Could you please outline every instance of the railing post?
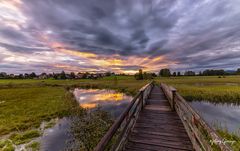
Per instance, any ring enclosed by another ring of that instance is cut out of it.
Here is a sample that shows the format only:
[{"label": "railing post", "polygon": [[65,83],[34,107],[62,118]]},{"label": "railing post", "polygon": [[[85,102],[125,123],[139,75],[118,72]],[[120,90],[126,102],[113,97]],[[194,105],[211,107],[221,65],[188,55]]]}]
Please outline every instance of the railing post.
[{"label": "railing post", "polygon": [[145,108],[144,107],[144,90],[142,90],[140,96],[141,101],[140,99],[141,102],[141,109]]},{"label": "railing post", "polygon": [[176,104],[175,100],[176,94],[176,89],[173,88],[171,89],[172,93],[172,110],[175,110],[175,102]]}]

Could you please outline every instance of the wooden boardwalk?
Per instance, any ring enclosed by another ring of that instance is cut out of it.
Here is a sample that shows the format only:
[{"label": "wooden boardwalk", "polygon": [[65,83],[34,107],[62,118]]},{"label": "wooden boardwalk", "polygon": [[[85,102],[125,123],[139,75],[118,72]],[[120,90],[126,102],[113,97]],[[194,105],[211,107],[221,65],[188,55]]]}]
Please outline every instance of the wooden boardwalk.
[{"label": "wooden boardwalk", "polygon": [[116,151],[184,151],[188,150],[205,151],[210,151],[214,150],[219,151],[232,151],[228,144],[222,143],[225,140],[219,136],[215,130],[211,128],[187,102],[187,101],[176,92],[176,89],[163,83],[158,84],[151,82],[140,89],[136,96],[133,99],[120,116],[113,124],[94,149],[94,151],[103,151],[107,150]]},{"label": "wooden boardwalk", "polygon": [[162,150],[166,151],[189,150],[193,150],[192,144],[189,138],[181,120],[177,114],[177,113],[171,110],[170,105],[167,99],[162,91],[159,87],[155,85],[146,104],[144,108],[140,113],[135,125],[128,138],[124,150],[131,151],[135,151]]}]

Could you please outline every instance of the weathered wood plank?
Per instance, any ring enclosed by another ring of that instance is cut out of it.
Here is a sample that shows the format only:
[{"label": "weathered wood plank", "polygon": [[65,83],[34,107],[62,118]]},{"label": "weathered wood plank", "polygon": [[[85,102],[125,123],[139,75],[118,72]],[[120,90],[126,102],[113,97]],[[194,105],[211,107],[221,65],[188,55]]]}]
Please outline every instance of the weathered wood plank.
[{"label": "weathered wood plank", "polygon": [[171,148],[177,150],[179,149],[184,150],[192,150],[192,147],[187,145],[178,144],[170,142],[158,141],[146,140],[142,139],[138,139],[134,140],[135,139],[131,139],[128,141],[136,144],[142,144],[156,146],[163,148]]},{"label": "weathered wood plank", "polygon": [[156,140],[158,140],[170,142],[181,142],[181,144],[185,144],[192,145],[191,141],[190,143],[188,137],[183,137],[181,138],[173,136],[165,136],[150,134],[144,134],[132,133],[130,137],[133,138],[137,138],[141,137],[145,139]]},{"label": "weathered wood plank", "polygon": [[169,147],[171,148],[164,146],[165,147],[161,146],[157,146],[150,144],[145,144],[133,142],[129,142],[126,146],[125,150],[128,150],[128,148],[135,149],[144,150],[159,151],[186,151],[186,149],[179,149],[173,148]]},{"label": "weathered wood plank", "polygon": [[156,86],[154,86],[146,105],[140,113],[135,125],[128,138],[125,149],[126,150],[165,150],[173,151],[178,150],[193,150],[191,142],[181,121],[176,112],[172,111],[169,103],[164,95],[164,94],[160,88]]},{"label": "weathered wood plank", "polygon": [[133,132],[131,133],[139,133],[145,135],[143,134],[148,134],[153,135],[167,137],[173,137],[182,139],[186,138],[186,139],[190,138],[186,135],[176,135],[175,133],[163,132],[153,132],[145,130],[139,130],[135,129],[131,131]]}]

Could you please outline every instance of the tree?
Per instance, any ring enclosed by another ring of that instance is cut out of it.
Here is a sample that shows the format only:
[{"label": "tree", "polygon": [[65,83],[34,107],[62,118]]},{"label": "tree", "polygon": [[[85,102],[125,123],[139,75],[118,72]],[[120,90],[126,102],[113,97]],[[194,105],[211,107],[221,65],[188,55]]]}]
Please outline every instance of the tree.
[{"label": "tree", "polygon": [[178,71],[177,76],[181,76],[181,72],[179,72]]},{"label": "tree", "polygon": [[0,78],[3,78],[1,79],[6,78],[8,77],[7,74],[8,73],[3,72],[0,73]]},{"label": "tree", "polygon": [[25,73],[24,76],[24,78],[29,78],[29,74],[27,73]]},{"label": "tree", "polygon": [[142,71],[143,73],[142,69],[139,69],[139,73],[138,77],[139,75],[139,80],[143,80],[143,75]]},{"label": "tree", "polygon": [[36,78],[38,76],[33,72],[28,76],[31,78]]},{"label": "tree", "polygon": [[152,77],[157,77],[157,74],[155,73],[151,73]]},{"label": "tree", "polygon": [[75,73],[73,72],[70,73],[70,78],[73,79],[75,79]]},{"label": "tree", "polygon": [[23,79],[24,78],[23,74],[19,74],[18,77],[19,79]]},{"label": "tree", "polygon": [[145,76],[146,78],[146,74],[145,72],[143,76],[143,72],[142,69],[139,69],[139,72],[134,75],[135,79],[138,80],[143,80],[144,78]]},{"label": "tree", "polygon": [[60,74],[60,79],[66,79],[66,75],[64,71],[63,70]]},{"label": "tree", "polygon": [[183,74],[186,76],[195,76],[195,72],[191,71],[187,71]]},{"label": "tree", "polygon": [[161,69],[159,73],[159,76],[166,77],[172,76],[171,75],[171,73],[169,69],[165,68],[166,69]]},{"label": "tree", "polygon": [[111,76],[113,74],[109,71],[104,74],[107,76]]},{"label": "tree", "polygon": [[177,75],[176,72],[173,72],[173,76],[176,76]]},{"label": "tree", "polygon": [[236,72],[237,75],[240,75],[240,68],[238,68]]},{"label": "tree", "polygon": [[219,75],[217,76],[225,75],[225,71],[223,70],[212,70],[206,69],[208,70],[204,70],[202,74],[202,75],[207,76],[214,76]]}]

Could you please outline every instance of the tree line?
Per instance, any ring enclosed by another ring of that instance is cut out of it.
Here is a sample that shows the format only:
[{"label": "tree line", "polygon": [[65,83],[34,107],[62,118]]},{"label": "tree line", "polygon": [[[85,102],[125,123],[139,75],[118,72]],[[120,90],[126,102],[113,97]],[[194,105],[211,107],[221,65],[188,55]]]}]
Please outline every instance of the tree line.
[{"label": "tree line", "polygon": [[[16,74],[8,74],[5,72],[0,72],[0,79],[50,79],[48,78],[57,79],[94,79],[101,78],[107,76],[115,75],[115,73],[114,72],[96,73],[83,72],[75,73],[74,72],[66,73],[63,71],[59,73],[46,73],[36,74],[35,72],[22,74],[14,75]],[[235,75],[240,75],[240,68],[239,68],[235,71],[231,71],[231,72],[223,70],[224,69],[218,70],[208,69],[197,73],[193,71],[185,71],[184,73],[173,71],[175,72],[171,72],[169,68],[164,68],[159,71],[158,76],[157,74],[152,72],[148,73],[149,72],[143,72],[143,70],[139,68],[139,72],[134,75],[135,79],[139,80],[148,79],[152,79],[155,77],[159,76],[163,77],[178,76],[216,76]],[[117,74],[120,75],[126,75],[124,74]]]},{"label": "tree line", "polygon": [[235,71],[231,71],[231,72],[223,70],[224,69],[217,70],[211,69],[207,69],[203,71],[201,71],[197,73],[193,71],[186,71],[183,73],[179,72],[175,72],[171,73],[170,69],[166,68],[162,69],[161,69],[159,73],[159,76],[165,77],[176,76],[197,76],[195,75],[202,76],[216,76],[233,75],[240,75],[240,68],[239,68]]},{"label": "tree line", "polygon": [[64,72],[66,71],[63,71],[59,73],[46,73],[36,74],[35,72],[22,74],[14,75],[16,74],[8,74],[5,72],[0,72],[0,79],[94,79],[101,78],[107,76],[115,75],[116,74],[111,72],[99,73],[94,73],[84,72],[80,72],[76,74],[74,72],[66,73]]}]

